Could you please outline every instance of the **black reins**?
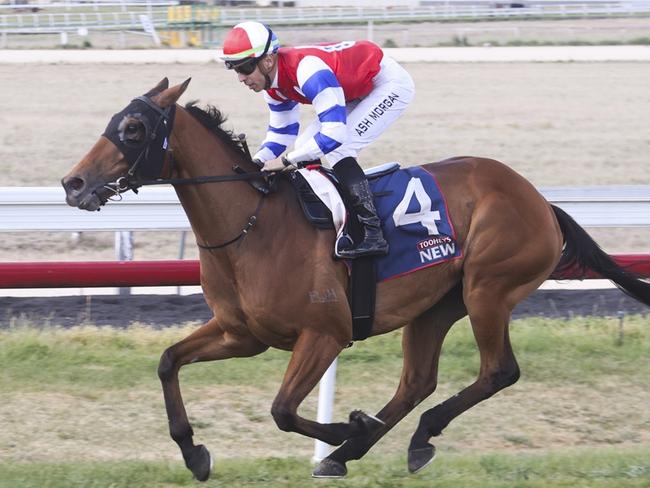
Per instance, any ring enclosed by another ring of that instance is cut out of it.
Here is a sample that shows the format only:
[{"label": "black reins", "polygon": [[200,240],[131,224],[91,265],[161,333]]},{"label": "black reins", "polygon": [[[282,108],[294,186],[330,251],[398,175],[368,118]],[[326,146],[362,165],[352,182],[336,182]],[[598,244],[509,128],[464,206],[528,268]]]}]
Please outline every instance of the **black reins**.
[{"label": "black reins", "polygon": [[[137,187],[146,186],[168,184],[176,185],[197,184],[213,183],[235,181],[249,181],[276,174],[275,172],[261,171],[262,172],[225,175],[206,176],[191,178],[176,178],[149,180],[141,180],[129,181],[129,185],[126,189],[131,189],[137,193]],[[205,245],[201,244],[197,241],[196,243],[199,248],[207,250],[216,250],[226,247],[243,239],[253,227],[257,221],[257,217],[264,201],[265,193],[261,193],[257,207],[249,218],[244,227],[237,236],[223,243],[215,245]]]},{"label": "black reins", "polygon": [[202,249],[209,250],[214,250],[223,248],[243,239],[253,227],[257,221],[257,216],[262,206],[264,199],[265,195],[261,193],[260,199],[256,208],[253,214],[249,217],[248,221],[245,226],[240,232],[237,236],[223,243],[216,245],[203,245],[197,242],[197,246]]},{"label": "black reins", "polygon": [[236,181],[248,181],[267,177],[276,174],[276,172],[260,171],[259,172],[224,175],[205,176],[190,178],[172,178],[164,179],[142,180],[128,180],[129,184],[127,188],[132,190],[144,186],[167,184],[175,185],[194,184],[199,184]]}]

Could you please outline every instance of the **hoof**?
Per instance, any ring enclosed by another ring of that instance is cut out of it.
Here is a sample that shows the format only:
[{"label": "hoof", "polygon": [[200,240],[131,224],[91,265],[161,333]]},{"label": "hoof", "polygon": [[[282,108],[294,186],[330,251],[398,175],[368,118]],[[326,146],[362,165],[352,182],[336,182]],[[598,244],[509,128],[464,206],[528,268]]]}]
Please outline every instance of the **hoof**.
[{"label": "hoof", "polygon": [[314,470],[311,477],[318,478],[340,478],[345,477],[347,473],[347,467],[343,464],[328,458],[324,458]]},{"label": "hoof", "polygon": [[356,410],[350,413],[349,420],[352,423],[357,423],[366,434],[372,432],[381,427],[386,423],[376,417],[365,413],[359,410]]},{"label": "hoof", "polygon": [[195,478],[199,481],[205,481],[209,478],[213,465],[213,461],[209,452],[204,445],[199,445],[192,448],[192,450],[189,455],[185,460],[187,468],[192,472]]},{"label": "hoof", "polygon": [[435,455],[435,447],[432,445],[427,443],[427,447],[417,449],[409,450],[408,455],[408,469],[410,473],[414,474],[420,471],[430,463],[433,459]]}]

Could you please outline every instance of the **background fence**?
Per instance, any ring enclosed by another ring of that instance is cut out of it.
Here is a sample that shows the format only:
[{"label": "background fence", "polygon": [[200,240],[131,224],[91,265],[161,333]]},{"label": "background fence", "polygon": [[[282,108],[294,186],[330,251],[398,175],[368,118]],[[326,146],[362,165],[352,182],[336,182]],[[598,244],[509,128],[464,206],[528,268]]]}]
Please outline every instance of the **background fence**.
[{"label": "background fence", "polygon": [[32,3],[25,5],[0,5],[0,32],[13,33],[40,33],[70,31],[83,27],[90,29],[143,29],[137,17],[140,13],[148,15],[155,27],[160,29],[179,28],[228,27],[246,20],[255,20],[272,24],[276,26],[329,24],[354,24],[370,22],[425,22],[429,21],[517,19],[540,18],[594,17],[650,14],[650,0],[607,2],[595,1],[573,2],[537,1],[512,3],[508,2],[480,1],[469,2],[453,1],[442,2],[432,5],[379,7],[353,6],[298,8],[224,8],[198,4],[190,5],[178,5],[177,1],[161,1],[107,3],[68,3],[58,4]]},{"label": "background fence", "polygon": [[[19,5],[0,5],[0,47],[7,47],[12,40],[27,36],[59,36],[59,44],[68,44],[68,36],[78,36],[90,44],[89,37],[91,33],[114,33],[148,35],[155,42],[159,35],[165,43],[175,47],[190,45],[218,46],[223,30],[243,20],[258,20],[284,29],[306,27],[313,29],[328,25],[343,27],[366,25],[367,37],[372,39],[374,25],[432,22],[447,22],[511,20],[589,18],[609,18],[650,15],[650,0],[620,1],[557,1],[547,0],[506,2],[483,0],[454,0],[430,2],[411,2],[390,6],[352,6],[261,8],[226,8],[198,3],[180,6],[177,1],[138,1],[85,3],[81,2],[47,3],[35,2]],[[126,40],[113,41],[123,48]]]},{"label": "background fence", "polygon": [[[63,189],[56,187],[0,187],[0,232],[43,231],[116,231],[120,233],[142,230],[190,231],[189,223],[173,189],[169,187],[143,188],[138,195],[127,193],[121,202],[111,202],[99,212],[84,212],[66,205]],[[145,262],[37,263],[5,263],[0,265],[0,288],[135,286],[174,286],[199,284],[199,267],[197,261],[167,261]],[[650,185],[570,188],[549,188],[540,190],[548,200],[564,209],[582,225],[588,227],[650,227]],[[620,263],[650,278],[650,254],[618,255]],[[117,246],[130,246],[129,240],[118,234]],[[122,249],[116,249],[117,256],[130,256]]]}]

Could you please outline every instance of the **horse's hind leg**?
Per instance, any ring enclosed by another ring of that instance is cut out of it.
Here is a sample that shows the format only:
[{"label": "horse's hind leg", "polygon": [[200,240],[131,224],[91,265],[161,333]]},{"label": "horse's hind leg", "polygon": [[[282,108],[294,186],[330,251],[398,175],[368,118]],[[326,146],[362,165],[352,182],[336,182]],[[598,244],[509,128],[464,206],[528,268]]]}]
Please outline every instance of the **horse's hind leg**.
[{"label": "horse's hind leg", "polygon": [[[433,448],[428,442],[430,437],[440,435],[443,429],[456,417],[478,403],[490,397],[500,390],[515,383],[519,377],[519,368],[512,350],[508,330],[511,311],[518,302],[537,288],[552,269],[553,263],[552,257],[544,267],[535,266],[538,271],[534,273],[523,264],[518,267],[516,261],[511,263],[512,275],[497,275],[496,279],[488,268],[482,268],[480,273],[467,272],[464,281],[464,300],[467,307],[473,331],[480,352],[480,368],[477,380],[457,394],[423,413],[417,429],[412,438],[409,448],[409,471],[416,472],[430,462]],[[528,281],[522,284],[520,276],[528,276]]]},{"label": "horse's hind leg", "polygon": [[541,199],[513,187],[511,193],[517,197],[494,192],[487,196],[476,206],[467,240],[467,255],[463,268],[463,287],[464,299],[480,354],[480,370],[475,382],[457,394],[423,413],[409,446],[409,471],[416,472],[429,462],[434,448],[428,442],[431,437],[439,435],[452,420],[468,409],[518,380],[519,369],[511,347],[508,331],[510,315],[514,306],[540,286],[556,266],[561,252],[562,239],[552,211]]},{"label": "horse's hind leg", "polygon": [[341,477],[347,473],[346,463],[350,460],[359,459],[393,427],[424,399],[433,393],[437,385],[438,365],[442,344],[447,333],[453,324],[467,314],[462,297],[462,286],[459,284],[445,295],[437,304],[404,328],[402,340],[404,359],[402,374],[398,388],[393,398],[376,414],[385,424],[363,435],[351,438],[318,464],[314,472],[314,477]]},{"label": "horse's hind leg", "polygon": [[165,350],[160,359],[158,374],[162,385],[171,436],[181,449],[186,465],[198,480],[205,481],[209,476],[212,462],[208,451],[203,445],[195,446],[193,442],[193,431],[188,419],[181,394],[178,377],[179,367],[192,362],[206,361],[236,357],[244,357],[256,355],[267,349],[266,345],[260,343],[243,328],[229,329],[220,326],[214,318],[186,338]]},{"label": "horse's hind leg", "polygon": [[468,305],[470,320],[480,353],[480,369],[478,377],[474,383],[457,394],[423,413],[417,429],[412,438],[409,447],[408,467],[410,472],[417,472],[429,462],[433,454],[433,446],[428,443],[430,437],[440,435],[443,429],[456,417],[481,401],[490,397],[498,391],[516,382],[519,377],[519,369],[510,344],[508,333],[510,311],[501,298],[489,290],[475,292],[470,296]]}]

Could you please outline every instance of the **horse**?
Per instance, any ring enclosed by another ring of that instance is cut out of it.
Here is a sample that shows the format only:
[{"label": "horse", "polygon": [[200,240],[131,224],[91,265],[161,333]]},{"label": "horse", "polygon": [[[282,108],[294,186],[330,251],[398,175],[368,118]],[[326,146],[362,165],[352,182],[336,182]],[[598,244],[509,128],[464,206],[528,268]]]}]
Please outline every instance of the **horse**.
[{"label": "horse", "polygon": [[[93,212],[123,192],[151,182],[172,184],[186,213],[200,249],[201,287],[213,317],[190,335],[163,351],[158,367],[171,437],[178,445],[186,465],[198,481],[209,479],[213,459],[204,444],[195,445],[179,385],[178,370],[189,363],[259,355],[271,347],[293,352],[270,412],[279,429],[307,436],[338,447],[315,467],[313,477],[341,477],[347,475],[347,462],[360,459],[386,433],[436,389],[439,358],[443,341],[454,323],[468,315],[480,355],[480,367],[476,380],[458,393],[422,413],[408,446],[408,471],[416,473],[433,460],[436,450],[431,441],[457,416],[519,380],[520,372],[509,338],[509,321],[513,307],[549,278],[555,270],[569,268],[598,273],[641,302],[650,305],[650,285],[616,264],[568,214],[545,200],[530,182],[499,161],[467,155],[421,166],[435,176],[445,195],[463,257],[377,284],[376,311],[372,337],[402,328],[403,368],[397,391],[375,416],[354,410],[346,421],[322,424],[297,415],[298,407],[353,336],[350,306],[346,298],[349,278],[347,264],[333,258],[334,231],[314,228],[304,217],[288,180],[261,173],[235,135],[221,127],[225,119],[216,107],[198,108],[195,103],[176,104],[191,80],[170,87],[166,78],[115,116],[106,131],[62,180],[68,205]],[[266,196],[256,190],[248,177],[260,180],[275,178],[277,190]],[[244,175],[234,173],[233,166],[243,168]],[[328,299],[314,301],[314,294]]]}]

